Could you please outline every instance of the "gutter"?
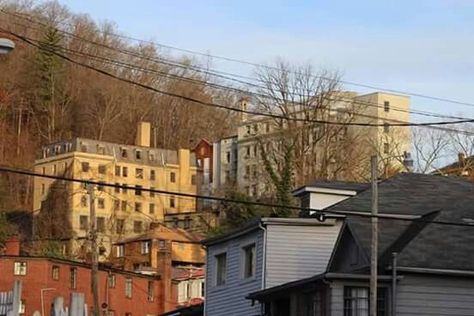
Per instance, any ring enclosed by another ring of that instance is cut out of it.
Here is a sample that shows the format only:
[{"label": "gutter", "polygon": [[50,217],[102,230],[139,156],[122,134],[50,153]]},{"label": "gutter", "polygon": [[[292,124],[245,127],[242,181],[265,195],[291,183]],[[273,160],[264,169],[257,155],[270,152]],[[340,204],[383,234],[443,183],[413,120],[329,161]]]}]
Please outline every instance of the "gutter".
[{"label": "gutter", "polygon": [[474,271],[462,270],[439,269],[425,268],[411,267],[407,267],[399,266],[396,271],[411,273],[431,274],[444,275],[455,276],[459,276],[474,277]]}]

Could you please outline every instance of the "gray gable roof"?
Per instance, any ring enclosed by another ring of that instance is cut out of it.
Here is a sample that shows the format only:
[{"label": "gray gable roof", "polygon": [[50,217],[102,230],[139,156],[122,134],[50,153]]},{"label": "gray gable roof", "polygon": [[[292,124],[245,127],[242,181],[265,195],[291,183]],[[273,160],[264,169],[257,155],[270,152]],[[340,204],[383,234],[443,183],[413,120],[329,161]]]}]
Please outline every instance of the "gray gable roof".
[{"label": "gray gable roof", "polygon": [[[466,218],[474,218],[474,183],[458,177],[448,177],[407,173],[403,173],[379,183],[379,214],[399,214],[423,216],[435,211],[440,211],[434,220],[464,223]],[[398,261],[401,266],[438,269],[474,270],[474,227],[465,227],[441,225],[432,223],[419,228],[419,232],[411,234],[412,239],[403,241],[404,246],[399,256]],[[395,244],[404,235],[412,222],[408,221],[389,219],[379,219],[379,254],[388,253]],[[328,211],[361,211],[370,212],[371,194],[371,188],[353,197],[326,209]],[[366,253],[370,255],[370,242],[371,238],[370,219],[349,215],[347,221],[356,235]]]}]

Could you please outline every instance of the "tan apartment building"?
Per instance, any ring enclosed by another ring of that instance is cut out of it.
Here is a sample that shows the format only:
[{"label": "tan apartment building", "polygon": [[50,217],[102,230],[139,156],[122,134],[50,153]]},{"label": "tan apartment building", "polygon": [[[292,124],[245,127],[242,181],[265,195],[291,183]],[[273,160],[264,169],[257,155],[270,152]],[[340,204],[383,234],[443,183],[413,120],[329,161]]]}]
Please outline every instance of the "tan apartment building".
[{"label": "tan apartment building", "polygon": [[[329,103],[330,109],[326,119],[332,121],[346,121],[350,116],[350,122],[377,124],[381,127],[369,127],[349,126],[340,134],[358,135],[354,137],[358,152],[357,157],[367,157],[367,162],[359,162],[359,165],[369,165],[370,155],[378,154],[382,170],[401,168],[402,155],[405,151],[410,152],[411,143],[410,128],[402,127],[395,127],[388,125],[392,123],[409,122],[410,98],[405,96],[379,92],[362,95],[358,95],[353,92],[342,91],[337,93],[334,101]],[[237,150],[236,177],[238,187],[251,196],[259,196],[268,192],[268,184],[265,179],[266,175],[260,152],[260,142],[264,139],[275,149],[279,145],[272,142],[272,137],[277,140],[285,130],[277,126],[273,118],[250,116],[243,112],[235,141]],[[225,166],[231,161],[215,159],[215,163],[221,161],[221,167],[214,166],[215,178],[227,178],[218,170],[226,170]],[[244,109],[249,108],[249,100],[243,99],[240,105]],[[232,150],[228,149],[225,154],[220,153],[223,158],[233,154]],[[369,172],[368,168],[360,171],[361,175]],[[348,157],[342,157],[339,159],[348,159]]]},{"label": "tan apartment building", "polygon": [[[36,160],[34,169],[37,173],[53,175],[65,175],[77,179],[83,179],[132,187],[128,189],[117,187],[110,187],[98,185],[95,189],[95,202],[97,217],[97,227],[101,244],[109,251],[112,242],[124,237],[145,232],[152,221],[164,222],[165,218],[183,212],[195,212],[196,202],[194,198],[187,198],[144,191],[146,188],[193,194],[197,193],[197,179],[199,170],[194,155],[188,149],[170,150],[150,147],[150,123],[139,123],[135,145],[118,144],[82,138],[78,138],[44,146],[41,153],[41,158]],[[66,201],[66,210],[75,239],[82,240],[88,235],[90,202],[85,185],[75,182],[68,182],[63,196]],[[34,210],[39,210],[50,195],[50,189],[56,180],[37,177],[34,180]],[[76,250],[84,241],[75,244],[72,248]]]}]

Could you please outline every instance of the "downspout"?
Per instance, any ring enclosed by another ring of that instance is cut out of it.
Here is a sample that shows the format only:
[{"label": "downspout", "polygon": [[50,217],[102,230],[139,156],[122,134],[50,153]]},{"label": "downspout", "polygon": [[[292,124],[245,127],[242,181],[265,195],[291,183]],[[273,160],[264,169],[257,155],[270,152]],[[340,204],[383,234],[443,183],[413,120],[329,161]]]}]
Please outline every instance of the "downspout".
[{"label": "downspout", "polygon": [[263,241],[263,248],[262,271],[262,283],[261,288],[262,290],[266,288],[266,257],[267,231],[265,227],[263,226],[261,220],[259,223],[259,228],[263,230],[264,234]]},{"label": "downspout", "polygon": [[392,316],[396,316],[396,312],[397,294],[397,253],[393,251],[392,256],[392,287],[391,304]]},{"label": "downspout", "polygon": [[[262,268],[262,277],[261,290],[265,289],[266,283],[266,247],[267,231],[265,227],[262,224],[261,219],[259,222],[259,228],[264,231],[263,232],[264,236],[263,237],[263,244],[262,249],[263,247]],[[268,310],[267,312],[265,309],[265,304],[260,303],[260,310],[261,310],[260,314],[263,315],[267,315]]]}]

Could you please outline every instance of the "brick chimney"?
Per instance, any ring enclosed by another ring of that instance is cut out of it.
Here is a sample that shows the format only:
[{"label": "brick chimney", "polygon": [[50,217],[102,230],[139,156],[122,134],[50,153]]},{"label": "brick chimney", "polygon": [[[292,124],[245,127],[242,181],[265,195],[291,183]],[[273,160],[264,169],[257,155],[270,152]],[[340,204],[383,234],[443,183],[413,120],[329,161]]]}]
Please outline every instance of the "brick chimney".
[{"label": "brick chimney", "polygon": [[166,240],[163,246],[158,249],[157,253],[158,261],[157,259],[158,265],[157,270],[159,271],[161,278],[163,298],[164,302],[163,301],[164,311],[166,312],[175,309],[177,304],[177,300],[176,297],[173,297],[172,288],[172,264],[171,245],[171,241]]},{"label": "brick chimney", "polygon": [[4,254],[8,256],[19,256],[20,254],[20,241],[19,239],[15,237],[12,237],[5,241],[5,252]]},{"label": "brick chimney", "polygon": [[139,122],[137,128],[136,140],[136,144],[137,146],[150,147],[151,129],[151,124],[148,122]]}]

